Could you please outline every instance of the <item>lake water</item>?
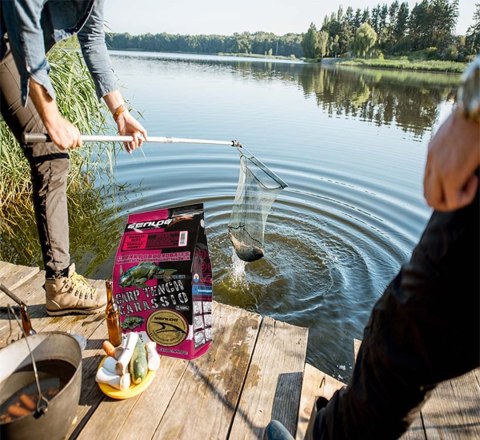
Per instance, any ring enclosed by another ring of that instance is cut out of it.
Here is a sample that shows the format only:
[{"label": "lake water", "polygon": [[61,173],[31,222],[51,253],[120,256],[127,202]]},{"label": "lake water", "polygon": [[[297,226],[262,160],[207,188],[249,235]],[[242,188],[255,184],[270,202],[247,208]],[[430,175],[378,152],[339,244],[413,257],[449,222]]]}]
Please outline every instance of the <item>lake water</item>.
[{"label": "lake water", "polygon": [[[221,140],[238,140],[288,184],[274,203],[265,230],[265,258],[245,266],[244,276],[236,276],[227,228],[239,175],[239,155],[234,147],[184,144],[153,144],[144,146],[144,153],[120,154],[115,175],[118,180],[128,184],[131,191],[122,204],[122,214],[197,202],[204,202],[208,238],[213,266],[215,299],[297,325],[309,327],[308,362],[340,379],[347,379],[352,372],[352,338],[360,338],[371,308],[389,281],[408,258],[430,214],[423,199],[422,177],[428,141],[435,126],[450,108],[448,101],[458,77],[447,75],[323,68],[317,65],[209,56],[112,52],[114,67],[130,104],[142,114],[142,121],[150,135]],[[108,276],[113,260],[113,253],[103,266]]]},{"label": "lake water", "polygon": [[[208,239],[213,267],[214,299],[297,325],[309,327],[308,362],[343,381],[351,375],[353,355],[353,338],[360,338],[371,308],[389,281],[408,258],[431,212],[423,200],[422,181],[427,145],[433,129],[451,108],[449,101],[459,77],[451,75],[360,70],[245,58],[124,52],[112,52],[112,60],[126,97],[139,113],[150,135],[219,140],[238,140],[289,185],[274,202],[265,230],[265,258],[249,264],[240,273],[232,260],[232,250],[227,231],[239,174],[239,155],[236,149],[228,146],[182,144],[148,144],[131,155],[120,153],[114,173],[118,181],[127,185],[125,194],[116,201],[120,209],[118,220],[124,225],[128,213],[200,202],[204,203]],[[113,240],[109,249],[98,259],[90,277],[110,277],[118,240]]]}]

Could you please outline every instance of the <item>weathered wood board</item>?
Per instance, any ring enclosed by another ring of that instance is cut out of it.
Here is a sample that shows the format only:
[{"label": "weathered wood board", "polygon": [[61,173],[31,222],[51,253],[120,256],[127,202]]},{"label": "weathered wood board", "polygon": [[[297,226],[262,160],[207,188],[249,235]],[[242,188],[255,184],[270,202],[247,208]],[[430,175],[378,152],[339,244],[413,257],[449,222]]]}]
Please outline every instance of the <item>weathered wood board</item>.
[{"label": "weathered wood board", "polygon": [[230,434],[229,439],[250,439],[262,438],[265,426],[273,419],[280,420],[291,433],[295,435],[306,354],[306,343],[308,335],[308,330],[264,317],[249,370]]},{"label": "weathered wood board", "polygon": [[335,392],[343,387],[343,383],[324,373],[307,363],[305,366],[299,413],[297,427],[296,440],[304,440],[312,414],[315,402],[318,397],[324,397],[329,400]]},{"label": "weathered wood board", "polygon": [[[262,439],[265,426],[273,419],[281,421],[297,440],[304,438],[316,396],[329,397],[344,384],[305,363],[308,329],[297,327],[230,306],[214,303],[214,341],[210,350],[201,358],[191,361],[162,357],[160,367],[151,385],[140,395],[124,401],[117,401],[103,395],[95,381],[95,374],[103,356],[102,343],[108,335],[103,315],[50,317],[45,312],[44,272],[34,268],[14,265],[0,261],[0,280],[27,304],[33,327],[37,332],[62,331],[83,335],[88,341],[83,353],[81,394],[75,420],[68,433],[68,438],[88,439],[93,438],[190,440],[196,438],[221,439]],[[434,392],[403,439],[480,439],[480,368],[468,374],[440,385]],[[16,325],[10,333],[10,321],[5,307],[13,301],[0,293],[0,348],[22,336]],[[92,283],[104,290],[104,281],[98,279]],[[361,341],[354,340],[355,356]]]}]

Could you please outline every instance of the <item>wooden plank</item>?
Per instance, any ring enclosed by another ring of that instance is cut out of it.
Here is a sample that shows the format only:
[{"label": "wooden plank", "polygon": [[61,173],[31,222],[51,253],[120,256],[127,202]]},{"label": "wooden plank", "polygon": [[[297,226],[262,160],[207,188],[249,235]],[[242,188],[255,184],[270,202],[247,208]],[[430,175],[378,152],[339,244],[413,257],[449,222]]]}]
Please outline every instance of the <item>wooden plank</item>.
[{"label": "wooden plank", "polygon": [[[161,367],[157,371],[156,376],[150,387],[142,393],[134,403],[133,409],[126,415],[123,429],[119,433],[117,439],[123,439],[128,440],[132,438],[132,433],[128,426],[136,425],[135,434],[135,438],[152,438],[180,383],[185,380],[188,361],[163,356],[161,360]],[[156,408],[153,415],[152,408]]]},{"label": "wooden plank", "polygon": [[422,415],[424,422],[427,438],[449,438],[476,439],[480,439],[480,388],[478,380],[479,369],[454,379],[440,384],[434,391],[422,410]]},{"label": "wooden plank", "polygon": [[14,267],[15,265],[11,263],[4,261],[0,261],[0,277],[3,277],[5,273],[6,273]]},{"label": "wooden plank", "polygon": [[301,396],[299,411],[297,431],[296,436],[296,440],[304,440],[309,422],[311,417],[315,402],[318,397],[324,397],[328,400],[333,396],[334,392],[342,388],[345,384],[322,372],[306,362],[304,372]]},{"label": "wooden plank", "polygon": [[80,399],[75,419],[67,434],[66,438],[75,438],[92,415],[99,404],[104,398],[103,394],[100,390],[95,381],[95,377],[98,366],[104,355],[102,347],[103,342],[107,337],[107,328],[102,322],[88,338],[86,347],[82,353],[82,382]]},{"label": "wooden plank", "polygon": [[[139,396],[125,400],[115,400],[104,396],[95,381],[96,372],[104,353],[100,348],[107,335],[106,325],[101,325],[94,334],[95,338],[95,348],[99,348],[89,360],[91,359],[91,365],[89,365],[89,378],[83,379],[82,393],[83,407],[78,414],[79,420],[75,428],[74,435],[75,438],[97,438],[100,431],[103,438],[116,438],[121,431],[125,423],[127,417]],[[134,429],[136,439],[137,423],[130,423],[128,432],[131,436]],[[163,375],[166,371],[163,361],[157,374]],[[150,414],[152,419],[154,414]]]},{"label": "wooden plank", "polygon": [[[33,328],[38,332],[43,331],[62,331],[67,332],[71,331],[88,337],[98,325],[104,318],[104,314],[101,312],[95,315],[74,315],[55,317],[51,317],[46,314],[45,305],[45,293],[42,287],[38,287],[39,282],[43,285],[42,276],[38,274],[33,278],[13,292],[18,294],[22,299],[27,297],[29,314],[31,318]],[[0,313],[0,346],[6,345],[9,332],[8,313]],[[104,288],[104,281],[99,280],[95,281],[91,280],[92,284],[99,289]],[[94,321],[98,323],[92,329],[88,327],[88,323]],[[17,340],[20,335],[20,331],[16,329]],[[30,291],[30,295],[26,296],[26,291]],[[77,327],[72,327],[74,321]],[[32,286],[30,289],[30,282]]]},{"label": "wooden plank", "polygon": [[476,380],[475,381],[478,387],[480,387],[480,368],[478,368],[470,372],[474,375],[473,376],[472,380]]},{"label": "wooden plank", "polygon": [[362,341],[357,339],[354,339],[354,360],[356,360],[361,344]]},{"label": "wooden plank", "polygon": [[[44,280],[44,272],[42,271],[37,273],[20,286],[13,289],[13,293],[26,303],[28,312],[33,327],[35,331],[39,332],[47,325],[51,318],[48,317],[45,310],[45,292],[43,288]],[[10,340],[18,340],[21,336],[21,331],[18,327],[15,321],[10,322],[8,313],[6,309],[6,305],[14,305],[13,301],[5,295],[0,295],[0,348],[7,344],[7,339],[10,336]],[[10,330],[10,324],[12,324],[13,333],[9,336]]]},{"label": "wooden plank", "polygon": [[[152,433],[156,428],[174,392],[186,369],[187,362],[183,360],[162,357],[160,366],[150,386],[142,394],[129,399],[121,400],[116,400],[103,396],[91,416],[78,434],[78,439],[88,439],[97,438],[99,431],[103,438],[123,438],[127,439],[138,438],[151,438]],[[100,393],[98,386],[89,384]],[[95,365],[98,367],[99,359]],[[146,431],[150,434],[145,435]]]},{"label": "wooden plank", "polygon": [[[228,433],[240,395],[252,355],[262,319],[260,315],[251,313],[237,308],[218,304],[214,309],[214,337],[212,346],[208,352],[198,359],[189,363],[184,375],[170,402],[153,437],[157,439],[223,439],[228,437]],[[151,413],[147,411],[145,417]]]},{"label": "wooden plank", "polygon": [[413,422],[410,426],[407,432],[406,432],[401,436],[401,440],[422,440],[427,439],[424,426],[423,424],[423,420],[421,412],[419,411],[416,416]]},{"label": "wooden plank", "polygon": [[[37,332],[57,330],[62,331],[68,331],[68,317],[51,317],[47,315],[45,308],[45,292],[43,288],[44,280],[44,271],[38,272],[19,287],[13,290],[16,295],[26,303],[33,327]],[[0,348],[6,345],[10,331],[9,318],[7,311],[1,307],[13,303],[9,298],[0,298]],[[89,280],[96,288],[105,290],[105,285],[103,280]],[[78,315],[81,319],[91,320],[93,316],[97,319],[103,319],[103,312],[96,315]],[[13,331],[13,339],[17,339],[21,336],[21,332],[16,324],[12,327]]]},{"label": "wooden plank", "polygon": [[[251,315],[242,310],[215,304],[214,311],[214,341],[209,352],[201,358],[190,363],[179,359],[162,357],[161,366],[149,388],[139,396],[123,401],[114,401],[108,398],[102,401],[79,435],[79,438],[90,438],[101,430],[102,436],[116,438],[132,438],[131,426],[135,426],[135,438],[151,438],[154,434],[163,438],[191,438],[191,431],[185,433],[183,429],[172,430],[167,427],[165,434],[155,431],[163,416],[162,427],[172,423],[178,424],[182,420],[190,420],[197,412],[201,427],[198,422],[188,428],[199,434],[203,426],[214,432],[219,431],[219,426],[209,426],[212,422],[212,414],[218,413],[216,408],[211,414],[213,401],[209,395],[203,401],[198,395],[198,374],[215,372],[216,376],[224,376],[222,382],[238,380],[239,375],[231,375],[232,371],[220,371],[226,367],[235,371],[242,368],[238,362],[227,365],[224,360],[229,357],[228,350],[234,356],[231,346],[226,347],[236,331],[239,338],[254,340],[255,334],[249,337],[241,336],[238,327],[242,325],[244,331],[251,332],[255,325],[258,329],[260,317],[252,328]],[[201,364],[209,356],[221,364],[202,368]],[[244,379],[240,379],[240,383],[231,387],[239,392]],[[235,314],[249,317],[248,321],[235,319]],[[250,356],[248,354],[243,369],[246,370]],[[197,376],[191,374],[194,365],[196,369]],[[197,407],[194,400],[202,400]],[[220,415],[219,420],[229,420]],[[225,433],[230,425],[226,424]],[[233,335],[227,335],[229,329]],[[164,415],[168,407],[169,414]],[[155,412],[150,411],[155,407]],[[206,425],[205,420],[209,421]]]},{"label": "wooden plank", "polygon": [[8,268],[11,263],[6,262],[4,261],[0,261],[0,277],[2,277],[4,273],[8,270]]},{"label": "wooden plank", "polygon": [[[27,304],[28,307],[37,304],[45,305],[45,292],[43,288],[43,285],[45,281],[45,271],[38,271],[27,279],[20,285],[15,287],[7,286],[16,296]],[[5,294],[1,293],[0,296],[0,306],[5,306],[8,304],[12,305],[15,304],[12,299]]]},{"label": "wooden plank", "polygon": [[255,439],[262,438],[265,427],[272,419],[278,420],[295,436],[296,430],[301,386],[305,361],[308,329],[294,326],[265,317],[263,320],[241,399],[237,409],[229,438],[233,440],[250,438]]},{"label": "wooden plank", "polygon": [[7,263],[0,266],[0,282],[4,284],[8,288],[13,291],[17,287],[24,283],[30,278],[40,271],[39,267],[34,267],[15,265]]}]

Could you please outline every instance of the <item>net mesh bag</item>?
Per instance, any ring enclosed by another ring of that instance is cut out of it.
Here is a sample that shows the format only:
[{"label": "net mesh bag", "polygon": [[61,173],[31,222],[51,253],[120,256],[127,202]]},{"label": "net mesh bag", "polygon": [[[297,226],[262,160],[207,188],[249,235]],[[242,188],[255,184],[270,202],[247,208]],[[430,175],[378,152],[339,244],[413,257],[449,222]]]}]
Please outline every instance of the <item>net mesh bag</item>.
[{"label": "net mesh bag", "polygon": [[238,185],[228,227],[230,239],[237,255],[241,260],[250,262],[264,257],[264,237],[266,222],[272,205],[280,191],[287,186],[282,180],[251,154],[244,155],[245,148],[239,148],[240,158],[240,169]]}]

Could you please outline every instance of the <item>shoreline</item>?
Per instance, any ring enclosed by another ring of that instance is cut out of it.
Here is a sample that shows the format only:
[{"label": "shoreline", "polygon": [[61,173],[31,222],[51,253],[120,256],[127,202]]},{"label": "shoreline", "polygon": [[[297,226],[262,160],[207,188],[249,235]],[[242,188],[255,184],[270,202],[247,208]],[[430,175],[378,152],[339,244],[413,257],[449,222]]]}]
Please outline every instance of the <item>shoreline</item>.
[{"label": "shoreline", "polygon": [[402,71],[439,73],[456,74],[462,74],[469,63],[465,63],[437,60],[409,60],[407,57],[398,59],[365,59],[353,58],[349,59],[337,58],[323,58],[320,62],[321,65],[329,66],[334,65],[384,70],[391,70]]},{"label": "shoreline", "polygon": [[215,56],[221,57],[242,58],[253,60],[257,60],[274,62],[275,61],[311,64],[319,64],[322,66],[340,66],[404,72],[420,72],[433,73],[462,74],[468,63],[438,60],[411,60],[405,57],[390,59],[372,59],[350,58],[325,58],[319,59],[299,58],[271,55],[231,53],[210,53],[212,54],[193,52],[165,52],[147,51],[139,49],[116,49],[110,48],[109,51],[122,52],[134,52],[163,54],[192,56],[199,57],[204,56],[208,57]]}]

